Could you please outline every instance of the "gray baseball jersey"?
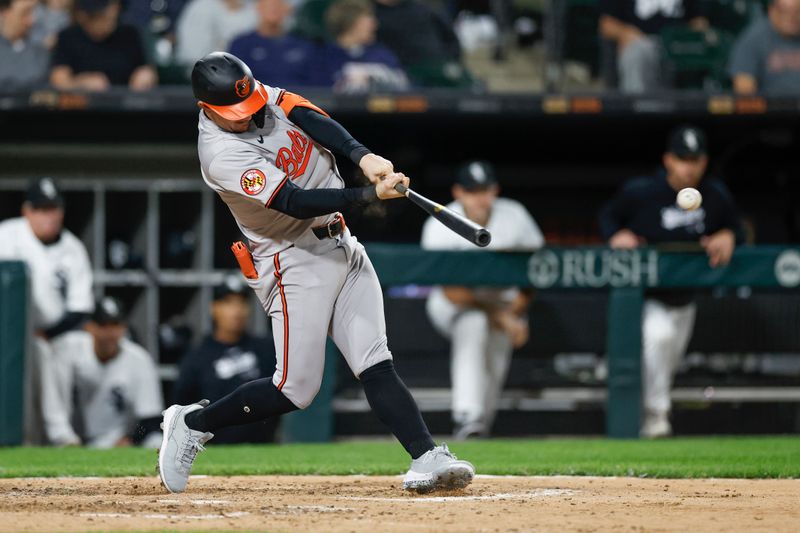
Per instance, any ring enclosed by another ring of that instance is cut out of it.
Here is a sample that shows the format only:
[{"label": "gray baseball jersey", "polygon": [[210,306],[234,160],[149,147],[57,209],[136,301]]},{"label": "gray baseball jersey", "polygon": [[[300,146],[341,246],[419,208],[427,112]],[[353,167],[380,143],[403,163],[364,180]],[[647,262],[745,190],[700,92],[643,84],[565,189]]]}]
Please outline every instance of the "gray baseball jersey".
[{"label": "gray baseball jersey", "polygon": [[159,416],[164,408],[160,383],[155,363],[152,358],[142,347],[127,339],[121,339],[119,355],[104,363],[95,356],[93,336],[81,330],[64,334],[64,342],[68,347],[63,353],[64,360],[59,362],[60,368],[58,374],[61,387],[74,392],[77,405],[78,417],[86,444],[95,447],[112,447],[120,438],[129,435],[137,421]]},{"label": "gray baseball jersey", "polygon": [[67,312],[80,312],[89,313],[93,310],[92,279],[92,271],[87,252],[81,241],[69,231],[64,228],[58,241],[48,245],[43,244],[34,234],[27,220],[21,217],[3,221],[0,226],[0,260],[20,260],[26,263],[30,272],[33,303],[34,327],[38,329],[45,329],[56,324]]},{"label": "gray baseball jersey", "polygon": [[311,229],[335,220],[336,213],[302,221],[268,208],[281,186],[289,179],[303,189],[344,188],[331,153],[317,144],[287,117],[294,105],[314,106],[296,95],[267,86],[268,99],[265,126],[259,129],[251,122],[248,132],[234,133],[222,130],[200,111],[198,150],[204,180],[225,201],[243,233],[250,242],[258,278],[247,279],[271,319],[277,363],[272,382],[287,398],[301,409],[309,405],[319,389],[323,373],[326,341],[329,334],[356,376],[368,368],[392,357],[387,345],[382,292],[377,276],[363,247],[348,230],[334,238],[317,238]]},{"label": "gray baseball jersey", "polygon": [[290,179],[301,188],[344,188],[344,182],[338,174],[333,155],[314,141],[288,119],[285,111],[277,103],[285,94],[281,89],[267,87],[268,99],[264,127],[259,129],[251,122],[250,130],[239,135],[222,130],[201,111],[199,121],[198,151],[204,180],[225,201],[244,235],[250,242],[253,255],[263,259],[289,247],[311,228],[322,225],[333,219],[332,215],[300,220],[267,208],[285,179]]}]

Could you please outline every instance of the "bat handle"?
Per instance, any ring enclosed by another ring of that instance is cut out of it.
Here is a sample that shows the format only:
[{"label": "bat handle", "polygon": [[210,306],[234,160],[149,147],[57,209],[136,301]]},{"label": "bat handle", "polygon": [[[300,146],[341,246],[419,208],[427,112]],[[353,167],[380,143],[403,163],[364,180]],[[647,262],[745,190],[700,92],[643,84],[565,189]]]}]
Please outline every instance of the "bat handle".
[{"label": "bat handle", "polygon": [[407,196],[408,194],[408,188],[404,185],[401,183],[397,183],[394,187],[395,190],[399,193]]}]

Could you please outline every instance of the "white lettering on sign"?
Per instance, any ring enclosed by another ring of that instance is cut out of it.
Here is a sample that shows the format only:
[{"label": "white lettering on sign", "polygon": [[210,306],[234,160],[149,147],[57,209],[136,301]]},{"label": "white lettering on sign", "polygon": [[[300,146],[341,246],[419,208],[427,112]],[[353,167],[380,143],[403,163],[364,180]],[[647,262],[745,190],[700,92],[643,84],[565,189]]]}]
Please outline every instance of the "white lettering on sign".
[{"label": "white lettering on sign", "polygon": [[551,250],[542,250],[533,254],[528,262],[528,275],[532,285],[538,288],[548,288],[557,285],[564,287],[586,288],[656,286],[658,282],[658,253],[653,250],[646,251],[630,250],[591,249],[587,250],[566,250],[560,256]]},{"label": "white lettering on sign", "polygon": [[784,287],[796,287],[800,285],[800,252],[793,250],[788,250],[781,253],[778,257],[775,263],[775,275],[779,284]]}]

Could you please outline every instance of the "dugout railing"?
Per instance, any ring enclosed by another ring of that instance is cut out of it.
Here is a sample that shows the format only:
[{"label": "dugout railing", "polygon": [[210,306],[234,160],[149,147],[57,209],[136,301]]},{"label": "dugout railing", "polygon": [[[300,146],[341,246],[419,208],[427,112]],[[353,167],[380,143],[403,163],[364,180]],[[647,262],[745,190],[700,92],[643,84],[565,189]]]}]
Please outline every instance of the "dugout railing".
[{"label": "dugout railing", "polygon": [[[643,299],[647,288],[672,288],[747,287],[795,291],[800,287],[800,247],[743,247],[737,250],[729,266],[715,269],[709,268],[707,257],[697,249],[649,248],[634,250],[615,250],[599,247],[561,249],[548,247],[533,254],[476,252],[427,252],[414,245],[392,245],[370,244],[367,249],[384,286],[452,284],[471,286],[528,286],[543,290],[609,290],[606,351],[608,357],[607,434],[614,437],[637,437],[639,428],[641,385],[640,349],[641,345],[640,322]],[[20,442],[24,349],[29,335],[23,312],[26,287],[20,263],[1,263],[0,271],[0,399],[1,445]],[[325,382],[318,398],[311,409],[293,414],[284,423],[288,440],[327,440],[333,433],[333,357],[327,357]],[[133,270],[115,276],[98,269],[99,290],[149,283],[153,291],[164,290],[163,284],[189,284],[198,292],[208,291],[223,275],[223,271],[201,267],[194,271],[163,271],[146,273]],[[174,367],[170,365],[162,365],[162,377],[171,380]],[[206,231],[213,231],[213,226],[205,222]]]},{"label": "dugout railing", "polygon": [[744,287],[797,291],[800,286],[800,247],[748,246],[739,248],[728,266],[716,269],[709,267],[707,255],[693,246],[616,250],[600,247],[543,249],[533,254],[474,252],[425,252],[416,246],[372,245],[367,249],[384,286],[409,284],[426,285],[444,284],[472,286],[515,285],[547,289],[570,290],[605,289],[609,291],[606,348],[608,363],[606,422],[607,435],[614,437],[636,438],[639,432],[641,385],[641,312],[646,290],[650,288],[681,288]]}]

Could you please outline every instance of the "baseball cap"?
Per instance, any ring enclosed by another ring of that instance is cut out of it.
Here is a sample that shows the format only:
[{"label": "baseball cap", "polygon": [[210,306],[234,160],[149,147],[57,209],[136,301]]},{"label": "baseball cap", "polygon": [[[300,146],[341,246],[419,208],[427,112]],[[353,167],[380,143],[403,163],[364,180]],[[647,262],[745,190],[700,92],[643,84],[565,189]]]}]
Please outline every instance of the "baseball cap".
[{"label": "baseball cap", "polygon": [[93,13],[101,11],[115,0],[77,0],[75,4],[75,9],[88,13]]},{"label": "baseball cap", "polygon": [[26,192],[25,201],[31,204],[33,208],[54,207],[63,207],[64,203],[63,198],[56,184],[52,178],[46,177],[34,179],[30,184]]},{"label": "baseball cap", "polygon": [[456,183],[460,185],[467,190],[478,190],[487,188],[497,183],[494,170],[491,164],[485,161],[470,161],[461,166],[457,173]]},{"label": "baseball cap", "polygon": [[213,300],[216,301],[221,300],[232,294],[236,294],[246,296],[247,294],[248,288],[241,280],[238,276],[227,276],[221,284],[214,287],[213,294]]},{"label": "baseball cap", "polygon": [[95,309],[91,317],[92,321],[100,325],[120,324],[125,322],[125,315],[122,303],[116,298],[109,296],[105,296],[96,301],[95,305]]},{"label": "baseball cap", "polygon": [[675,155],[680,158],[697,157],[707,154],[706,134],[701,129],[686,125],[675,128],[670,134],[667,147],[667,151]]}]

